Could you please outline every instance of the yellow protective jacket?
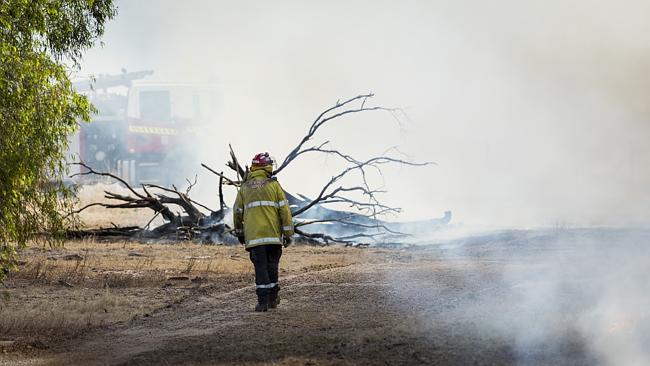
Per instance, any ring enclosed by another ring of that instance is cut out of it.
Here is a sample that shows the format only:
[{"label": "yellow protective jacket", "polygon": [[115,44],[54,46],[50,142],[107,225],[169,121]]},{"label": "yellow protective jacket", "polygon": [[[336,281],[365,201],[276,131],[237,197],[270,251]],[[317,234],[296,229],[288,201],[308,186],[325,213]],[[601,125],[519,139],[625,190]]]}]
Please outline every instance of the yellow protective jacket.
[{"label": "yellow protective jacket", "polygon": [[236,235],[240,237],[243,232],[246,249],[261,245],[272,244],[282,245],[282,236],[291,237],[294,233],[290,208],[282,188],[275,178],[271,178],[272,165],[262,167],[252,167],[247,179],[240,188],[234,206],[234,226]]}]

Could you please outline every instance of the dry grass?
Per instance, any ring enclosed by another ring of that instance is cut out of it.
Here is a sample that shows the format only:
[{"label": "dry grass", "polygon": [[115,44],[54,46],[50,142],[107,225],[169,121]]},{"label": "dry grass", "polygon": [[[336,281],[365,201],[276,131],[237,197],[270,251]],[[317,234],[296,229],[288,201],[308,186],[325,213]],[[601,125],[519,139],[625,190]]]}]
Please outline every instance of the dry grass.
[{"label": "dry grass", "polygon": [[[38,281],[42,283],[52,283],[63,281],[73,284],[85,284],[97,287],[127,287],[156,285],[170,276],[187,275],[211,275],[227,273],[243,273],[247,271],[246,263],[241,256],[228,253],[229,249],[214,247],[203,247],[192,244],[162,245],[158,244],[150,245],[127,243],[98,243],[89,241],[67,243],[65,247],[60,249],[26,251],[26,261],[14,278]],[[65,259],[65,255],[79,255],[78,259]]]},{"label": "dry grass", "polygon": [[121,321],[128,320],[133,313],[128,299],[123,297],[107,289],[102,292],[96,292],[89,297],[87,291],[72,290],[65,296],[70,299],[61,303],[52,293],[46,294],[37,292],[33,295],[43,298],[44,301],[34,301],[34,299],[26,299],[21,296],[21,303],[19,308],[12,306],[16,299],[6,300],[0,307],[0,330],[3,334],[40,335],[61,335],[74,334],[91,327]]},{"label": "dry grass", "polygon": [[[199,276],[206,279],[214,279],[227,275],[252,275],[252,266],[248,258],[248,253],[241,247],[202,245],[186,242],[175,244],[142,244],[129,242],[109,243],[85,240],[69,242],[62,248],[53,249],[33,247],[23,252],[24,262],[19,272],[15,273],[12,278],[36,281],[49,284],[62,281],[72,284],[86,284],[98,287],[121,287],[109,280],[124,277],[131,278],[128,287],[156,285],[174,276]],[[284,251],[281,268],[286,272],[298,272],[331,266],[343,266],[370,260],[377,251],[349,248],[296,246]],[[66,256],[76,256],[66,260]]]},{"label": "dry grass", "polygon": [[[92,240],[70,241],[61,248],[51,248],[34,245],[21,252],[22,263],[19,271],[10,275],[4,289],[0,288],[0,338],[18,339],[25,337],[75,334],[98,326],[128,320],[136,316],[146,316],[156,309],[187,298],[198,290],[207,291],[238,288],[251,285],[254,281],[253,269],[246,251],[241,247],[209,246],[186,242],[175,244],[141,244],[129,242],[96,242]],[[385,260],[387,253],[365,249],[326,247],[295,246],[284,251],[281,264],[282,276],[357,263]]]}]

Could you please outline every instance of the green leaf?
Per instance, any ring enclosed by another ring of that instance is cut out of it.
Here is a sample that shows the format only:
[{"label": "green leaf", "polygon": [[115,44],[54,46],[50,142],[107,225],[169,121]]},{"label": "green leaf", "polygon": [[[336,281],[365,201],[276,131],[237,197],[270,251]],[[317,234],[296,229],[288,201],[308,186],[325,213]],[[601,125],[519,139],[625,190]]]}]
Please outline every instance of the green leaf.
[{"label": "green leaf", "polygon": [[67,150],[67,137],[76,131],[78,121],[88,121],[94,110],[85,96],[76,93],[68,77],[70,63],[76,68],[83,52],[92,46],[103,33],[105,22],[114,17],[116,10],[112,0],[13,0],[0,2],[0,132],[0,241],[0,283],[9,270],[15,270],[16,249],[40,233],[50,233],[48,240],[55,245],[56,234],[61,233],[68,223],[67,214],[72,206],[72,195],[62,183],[62,176],[65,172],[64,158]]}]

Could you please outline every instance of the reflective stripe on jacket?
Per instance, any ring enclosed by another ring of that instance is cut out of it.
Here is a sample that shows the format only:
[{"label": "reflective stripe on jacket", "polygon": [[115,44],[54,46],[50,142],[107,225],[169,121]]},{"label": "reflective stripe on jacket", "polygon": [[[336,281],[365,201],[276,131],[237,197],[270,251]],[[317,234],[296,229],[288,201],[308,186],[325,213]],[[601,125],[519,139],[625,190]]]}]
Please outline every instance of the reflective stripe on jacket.
[{"label": "reflective stripe on jacket", "polygon": [[256,246],[268,244],[282,244],[282,236],[289,237],[294,234],[291,214],[288,202],[280,185],[275,179],[271,178],[272,166],[253,167],[249,173],[248,179],[241,186],[234,205],[234,224],[235,232],[239,235],[244,234],[247,249]]}]

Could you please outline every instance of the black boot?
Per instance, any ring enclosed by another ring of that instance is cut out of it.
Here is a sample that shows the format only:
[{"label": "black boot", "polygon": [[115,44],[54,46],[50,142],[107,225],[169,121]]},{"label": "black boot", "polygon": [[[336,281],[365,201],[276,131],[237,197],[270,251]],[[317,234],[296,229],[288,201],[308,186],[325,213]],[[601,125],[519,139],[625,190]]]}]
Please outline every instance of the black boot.
[{"label": "black boot", "polygon": [[274,309],[280,304],[279,290],[279,286],[277,286],[272,289],[270,294],[269,297],[269,308]]},{"label": "black boot", "polygon": [[269,304],[269,293],[266,291],[259,291],[258,289],[257,293],[258,299],[258,303],[255,308],[255,312],[265,312],[268,310]]}]

